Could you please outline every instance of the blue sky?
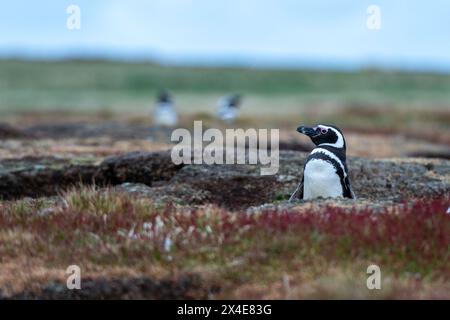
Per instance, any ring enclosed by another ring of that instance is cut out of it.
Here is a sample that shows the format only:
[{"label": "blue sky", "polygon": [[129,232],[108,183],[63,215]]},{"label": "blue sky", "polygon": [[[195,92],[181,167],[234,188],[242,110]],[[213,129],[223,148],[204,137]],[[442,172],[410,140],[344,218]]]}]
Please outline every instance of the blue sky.
[{"label": "blue sky", "polygon": [[[37,58],[90,57],[101,57],[127,59],[154,59],[169,63],[221,64],[228,63],[255,66],[265,65],[356,68],[371,66],[450,71],[450,1],[442,0],[421,1],[417,0],[320,0],[310,1],[288,0],[177,0],[75,0],[71,1],[51,0],[30,1],[17,0],[0,2],[0,56],[21,56]],[[81,30],[69,31],[66,27],[66,7],[71,4],[78,4],[81,10]],[[373,3],[381,8],[381,30],[371,31],[366,26],[367,15],[366,10]]]}]

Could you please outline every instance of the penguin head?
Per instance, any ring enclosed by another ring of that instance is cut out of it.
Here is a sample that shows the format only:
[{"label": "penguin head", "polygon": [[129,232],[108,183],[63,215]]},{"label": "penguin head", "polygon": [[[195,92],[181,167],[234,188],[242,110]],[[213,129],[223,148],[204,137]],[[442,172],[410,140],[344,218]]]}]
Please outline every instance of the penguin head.
[{"label": "penguin head", "polygon": [[326,145],[340,149],[346,149],[346,145],[344,137],[342,131],[338,128],[334,126],[328,125],[319,124],[314,127],[301,126],[297,128],[298,132],[309,136],[313,143],[317,146]]},{"label": "penguin head", "polygon": [[166,90],[161,90],[158,94],[158,95],[157,99],[159,103],[168,103],[172,102],[172,98],[170,93]]},{"label": "penguin head", "polygon": [[230,96],[228,101],[229,105],[229,107],[235,108],[239,108],[241,103],[241,96],[239,94],[235,94],[235,95]]}]

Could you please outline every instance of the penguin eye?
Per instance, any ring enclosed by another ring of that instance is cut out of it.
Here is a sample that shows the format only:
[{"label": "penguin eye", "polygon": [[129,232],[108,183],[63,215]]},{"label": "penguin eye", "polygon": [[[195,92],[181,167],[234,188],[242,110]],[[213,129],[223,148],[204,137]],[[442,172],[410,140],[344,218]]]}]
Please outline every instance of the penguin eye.
[{"label": "penguin eye", "polygon": [[328,130],[324,128],[320,128],[320,132],[323,134],[327,133],[328,131]]}]

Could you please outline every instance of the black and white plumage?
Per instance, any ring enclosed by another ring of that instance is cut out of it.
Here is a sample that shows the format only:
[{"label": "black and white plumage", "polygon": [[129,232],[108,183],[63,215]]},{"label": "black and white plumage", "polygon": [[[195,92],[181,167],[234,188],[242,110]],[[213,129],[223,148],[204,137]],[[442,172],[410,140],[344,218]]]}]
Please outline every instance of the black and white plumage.
[{"label": "black and white plumage", "polygon": [[229,123],[233,122],[238,116],[239,114],[239,108],[241,104],[241,99],[240,95],[231,95],[220,98],[218,104],[218,117],[222,120]]},{"label": "black and white plumage", "polygon": [[166,126],[175,126],[178,121],[178,115],[176,111],[172,96],[168,91],[162,90],[158,95],[156,108],[154,112],[154,120],[157,125]]},{"label": "black and white plumage", "polygon": [[297,199],[307,200],[317,198],[332,198],[341,197],[355,199],[355,195],[353,191],[350,183],[346,161],[346,143],[341,130],[334,126],[328,125],[318,125],[314,127],[308,127],[302,126],[296,129],[297,131],[310,137],[316,147],[310,154],[306,160],[304,167],[302,181],[292,195],[289,201],[293,201]]}]

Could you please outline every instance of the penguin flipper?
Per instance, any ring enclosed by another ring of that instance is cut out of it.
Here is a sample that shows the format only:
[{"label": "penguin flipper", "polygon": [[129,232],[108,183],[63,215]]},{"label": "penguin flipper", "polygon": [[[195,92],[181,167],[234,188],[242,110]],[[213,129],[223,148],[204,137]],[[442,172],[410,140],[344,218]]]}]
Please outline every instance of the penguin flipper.
[{"label": "penguin flipper", "polygon": [[303,199],[303,189],[304,179],[302,176],[302,180],[301,182],[297,187],[294,192],[289,199],[289,202],[293,202],[298,199]]},{"label": "penguin flipper", "polygon": [[356,199],[356,196],[352,188],[348,177],[346,177],[344,183],[345,181],[345,197],[352,199]]}]

